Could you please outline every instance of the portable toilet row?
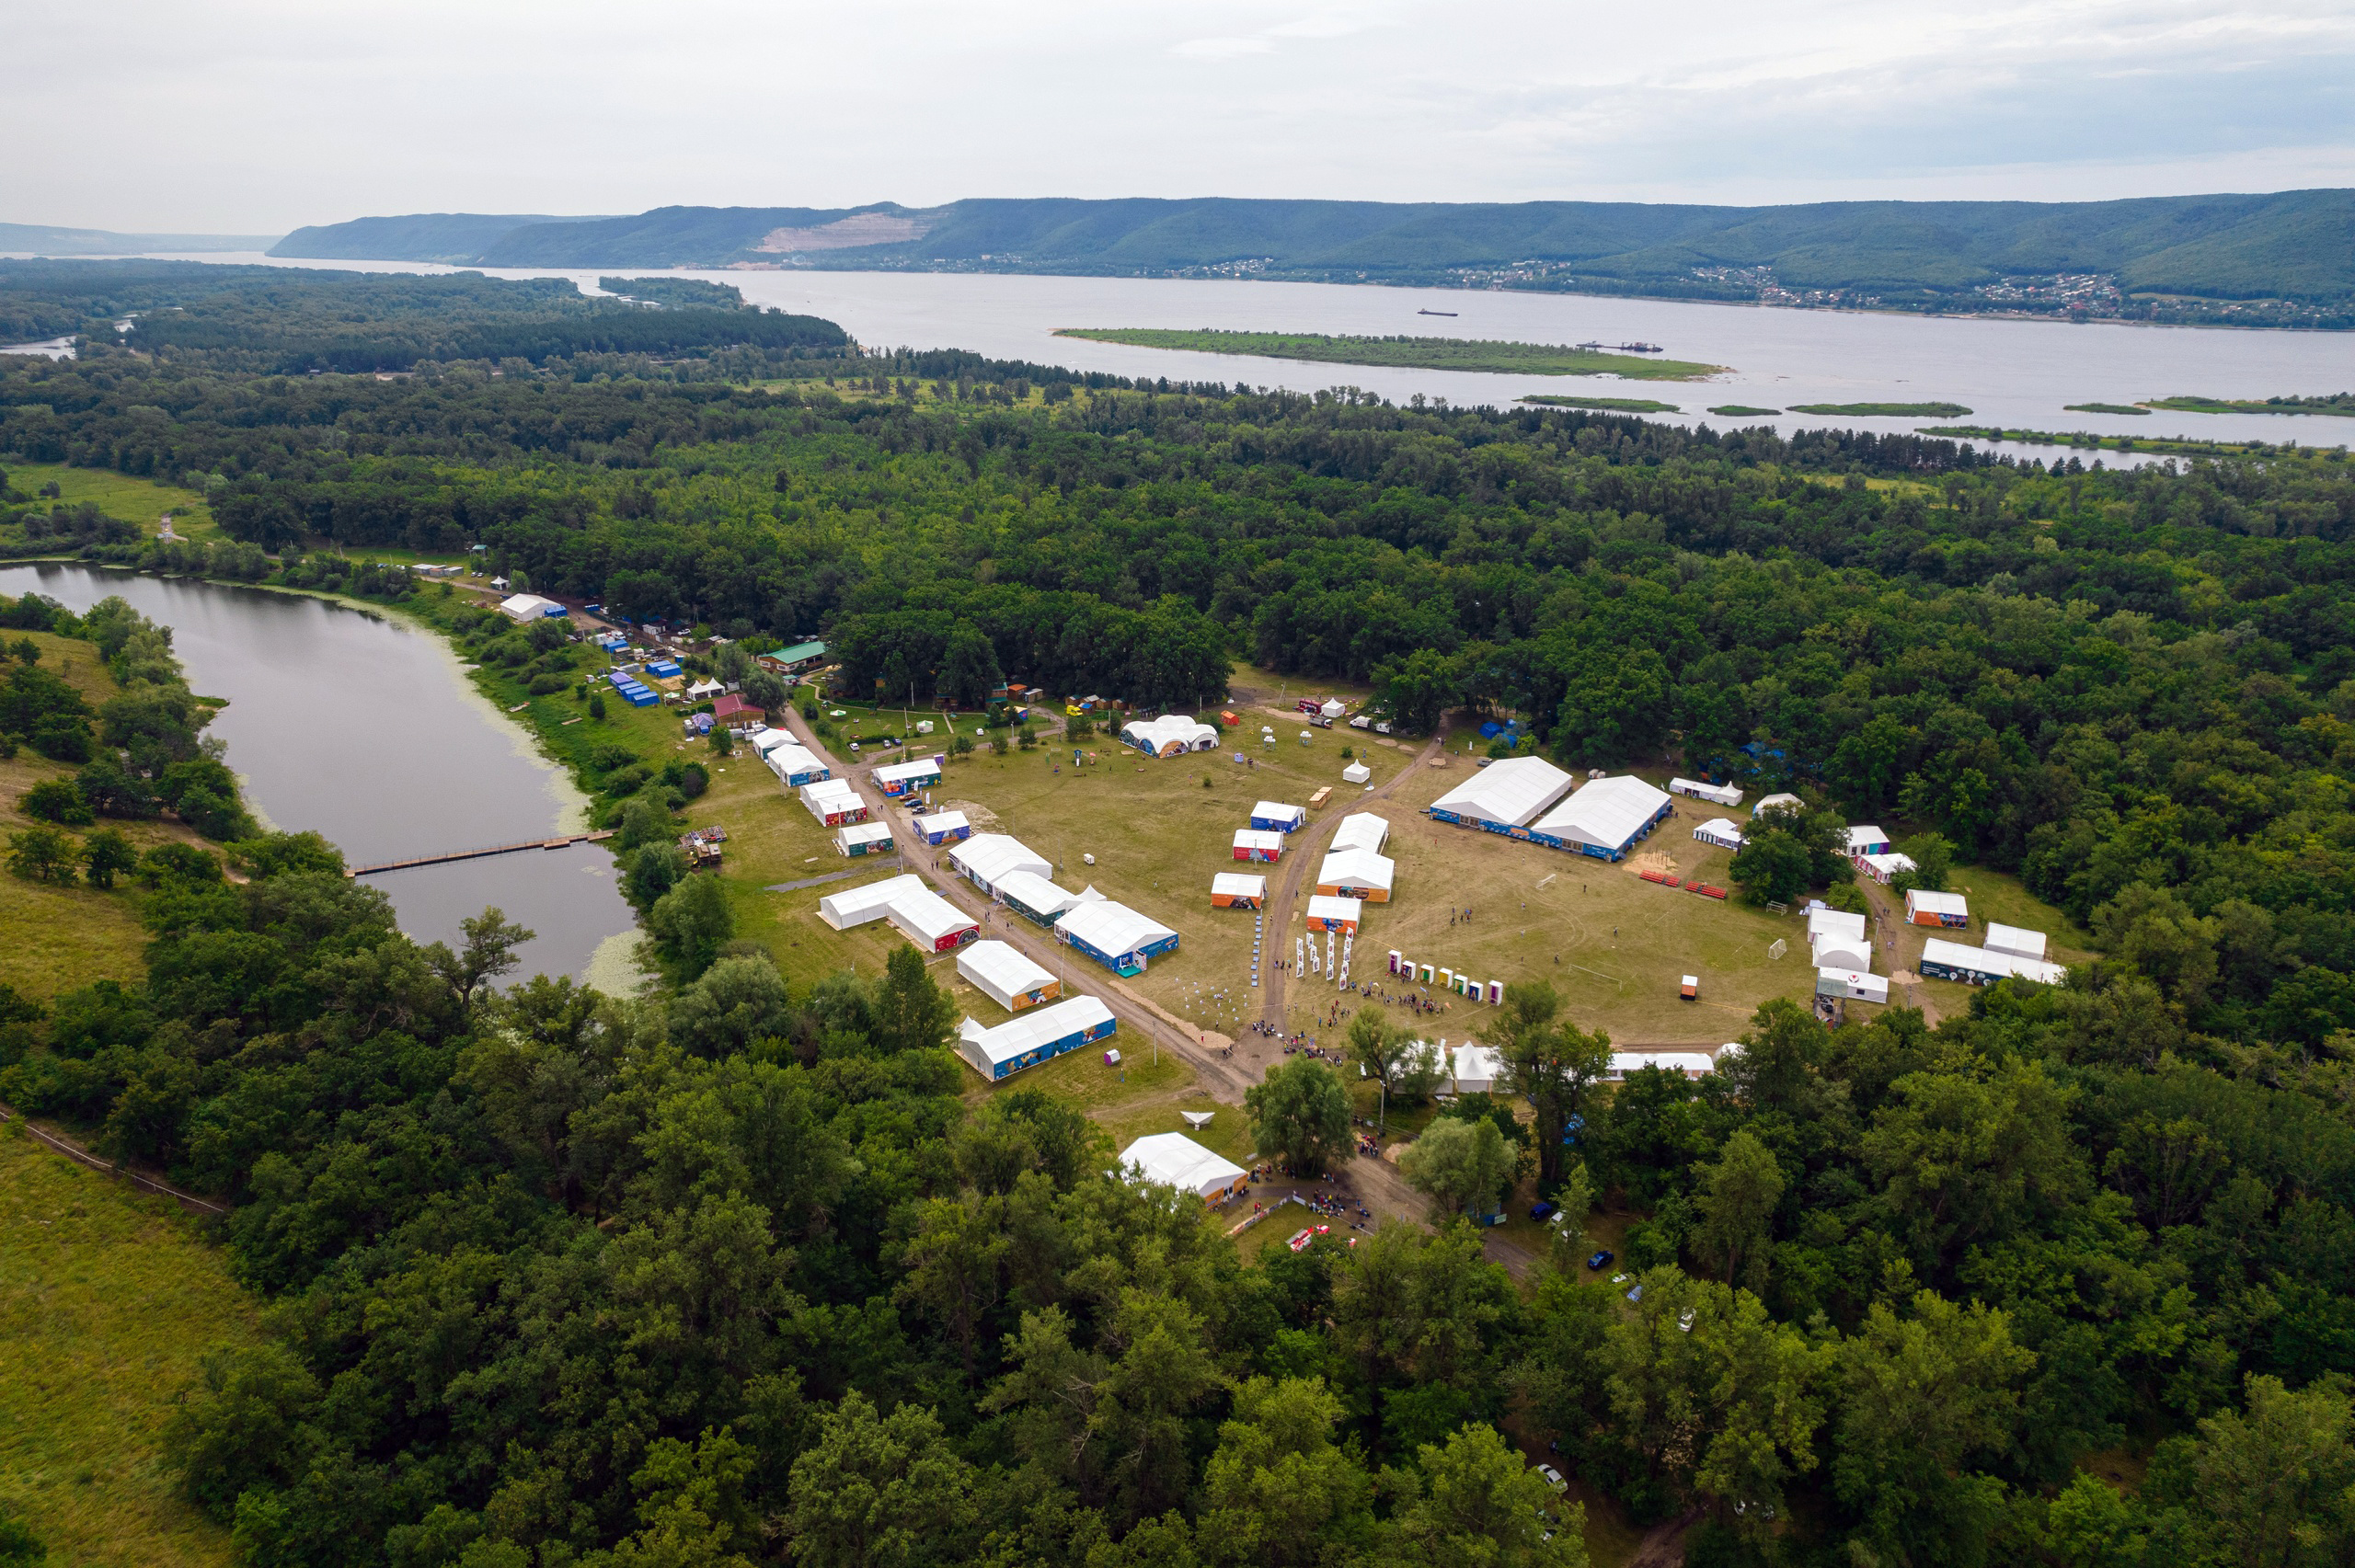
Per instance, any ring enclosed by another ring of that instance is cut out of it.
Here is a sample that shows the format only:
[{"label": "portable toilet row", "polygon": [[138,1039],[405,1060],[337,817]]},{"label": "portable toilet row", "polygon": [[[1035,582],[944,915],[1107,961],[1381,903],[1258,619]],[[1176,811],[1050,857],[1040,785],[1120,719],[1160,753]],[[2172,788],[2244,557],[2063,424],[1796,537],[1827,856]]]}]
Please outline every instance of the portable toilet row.
[{"label": "portable toilet row", "polygon": [[1397,950],[1390,950],[1388,956],[1389,972],[1409,982],[1438,986],[1471,1000],[1499,1005],[1503,1001],[1504,981],[1495,979],[1478,980],[1448,968],[1429,964],[1419,964]]}]

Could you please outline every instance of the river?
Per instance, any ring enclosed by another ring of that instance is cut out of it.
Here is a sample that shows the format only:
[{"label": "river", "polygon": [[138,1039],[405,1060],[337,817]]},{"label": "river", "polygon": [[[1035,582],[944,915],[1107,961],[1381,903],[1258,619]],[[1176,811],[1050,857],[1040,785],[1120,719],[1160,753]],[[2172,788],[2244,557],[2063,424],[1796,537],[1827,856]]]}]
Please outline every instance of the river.
[{"label": "river", "polygon": [[[1315,390],[1350,384],[1399,402],[1417,395],[1468,405],[1504,405],[1529,394],[1649,398],[1677,406],[1679,414],[1648,416],[1687,425],[1771,424],[1786,431],[1829,425],[1895,432],[1939,423],[2334,445],[2355,439],[2355,420],[2338,418],[2160,413],[2129,416],[2066,412],[2064,405],[2191,395],[2237,398],[2340,393],[2355,384],[2355,338],[2349,334],[1913,315],[1531,292],[1267,282],[929,273],[608,269],[607,273],[696,278],[739,287],[754,303],[834,320],[867,347],[960,348],[996,357],[1121,374]],[[1703,383],[1358,367],[1150,349],[1053,336],[1062,327],[1163,327],[1425,336],[1558,343],[1644,341],[1662,345],[1666,357],[1731,367]],[[1973,410],[1951,420],[1794,415],[1730,419],[1707,414],[1709,406],[1951,402]],[[385,271],[454,271],[429,264],[304,262],[233,253],[180,259]],[[485,269],[499,277],[564,276],[596,292],[598,269]],[[2051,456],[2055,449],[2006,444],[2016,454]]]},{"label": "river", "polygon": [[[128,574],[68,563],[0,567],[0,593],[39,592],[78,611],[114,594],[173,631],[173,644],[195,692],[230,699],[208,732],[224,739],[256,815],[284,830],[318,830],[357,864],[579,830],[588,804],[566,773],[537,753],[529,737],[477,692],[445,641],[411,624],[310,596]],[[493,904],[538,935],[519,950],[523,974],[592,976],[605,990],[628,990],[636,979],[628,956],[636,935],[633,912],[618,893],[612,857],[602,846],[582,844],[410,869],[368,878],[392,898],[403,930],[421,942],[461,940],[459,921]]]}]

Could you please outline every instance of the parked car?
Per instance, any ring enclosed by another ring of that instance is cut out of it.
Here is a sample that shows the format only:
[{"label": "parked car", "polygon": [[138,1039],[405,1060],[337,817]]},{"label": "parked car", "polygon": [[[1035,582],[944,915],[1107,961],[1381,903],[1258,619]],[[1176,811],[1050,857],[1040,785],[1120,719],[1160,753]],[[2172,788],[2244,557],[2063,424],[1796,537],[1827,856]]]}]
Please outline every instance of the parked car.
[{"label": "parked car", "polygon": [[1601,1250],[1588,1258],[1586,1265],[1591,1271],[1600,1271],[1613,1262],[1615,1254],[1608,1250]]},{"label": "parked car", "polygon": [[1368,715],[1361,714],[1350,717],[1349,721],[1350,727],[1360,729],[1370,729],[1373,722]]},{"label": "parked car", "polygon": [[1543,1222],[1549,1219],[1559,1211],[1558,1206],[1551,1202],[1542,1201],[1532,1206],[1528,1215],[1533,1221]]},{"label": "parked car", "polygon": [[1686,1309],[1679,1315],[1678,1327],[1681,1332],[1691,1333],[1697,1313],[1692,1309]]},{"label": "parked car", "polygon": [[1547,1483],[1552,1490],[1557,1493],[1567,1491],[1567,1482],[1558,1471],[1550,1464],[1541,1464],[1536,1467],[1537,1472]]},{"label": "parked car", "polygon": [[1639,1282],[1625,1292],[1625,1298],[1631,1302],[1640,1302],[1643,1297],[1644,1288]]}]

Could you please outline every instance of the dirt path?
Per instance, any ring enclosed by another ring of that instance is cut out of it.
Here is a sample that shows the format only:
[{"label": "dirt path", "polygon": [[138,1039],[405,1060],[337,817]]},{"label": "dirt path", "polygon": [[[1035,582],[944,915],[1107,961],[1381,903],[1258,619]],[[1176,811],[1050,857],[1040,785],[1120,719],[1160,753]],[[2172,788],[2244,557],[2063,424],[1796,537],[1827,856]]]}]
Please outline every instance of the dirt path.
[{"label": "dirt path", "polygon": [[[1263,1019],[1281,1034],[1284,1028],[1288,970],[1275,967],[1274,960],[1284,957],[1284,942],[1311,861],[1332,838],[1340,818],[1380,803],[1440,752],[1449,734],[1443,727],[1393,777],[1371,792],[1361,794],[1348,811],[1337,810],[1292,838],[1283,853],[1291,863],[1279,880],[1279,887],[1269,901],[1266,922],[1268,964],[1262,971]],[[1281,1045],[1263,1036],[1250,1036],[1259,1047],[1251,1053],[1256,1060],[1281,1055]]]},{"label": "dirt path", "polygon": [[1936,1029],[1942,1015],[1922,987],[1920,975],[1901,960],[1901,943],[1913,930],[1904,923],[1902,905],[1887,888],[1870,879],[1859,877],[1857,885],[1863,891],[1871,912],[1872,935],[1878,955],[1888,968],[1892,990],[1892,1002],[1919,1008],[1928,1027]]},{"label": "dirt path", "polygon": [[1662,1522],[1648,1530],[1625,1568],[1681,1568],[1685,1559],[1685,1536],[1704,1516],[1696,1510],[1683,1516]]}]

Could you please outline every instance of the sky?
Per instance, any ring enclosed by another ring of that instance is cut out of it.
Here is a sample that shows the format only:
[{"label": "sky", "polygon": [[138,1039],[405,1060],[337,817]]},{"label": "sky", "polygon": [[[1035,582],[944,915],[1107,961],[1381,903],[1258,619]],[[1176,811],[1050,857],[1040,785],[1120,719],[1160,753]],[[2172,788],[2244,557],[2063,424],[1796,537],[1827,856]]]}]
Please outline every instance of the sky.
[{"label": "sky", "polygon": [[2355,185],[2355,0],[1978,0],[1608,3],[1598,0],[1381,0],[1329,5],[971,0],[79,0],[69,6],[14,0],[8,88],[0,100],[0,221],[149,232],[278,234],[300,224],[401,212],[622,213],[671,204],[838,207],[890,200],[915,207],[978,196],[1311,197],[1413,200],[1604,200],[1762,203],[1861,198],[2084,199]]}]

